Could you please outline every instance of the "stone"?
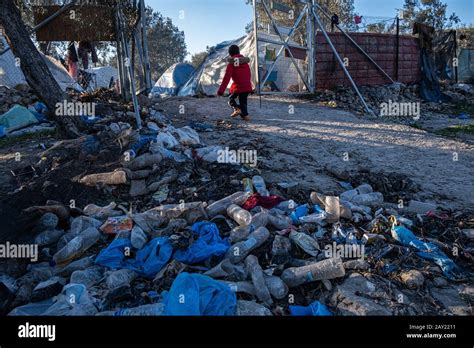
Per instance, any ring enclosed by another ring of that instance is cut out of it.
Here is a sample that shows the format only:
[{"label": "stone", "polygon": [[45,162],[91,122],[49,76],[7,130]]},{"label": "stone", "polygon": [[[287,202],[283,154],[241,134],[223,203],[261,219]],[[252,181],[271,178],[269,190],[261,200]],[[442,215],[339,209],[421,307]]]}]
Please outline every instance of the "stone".
[{"label": "stone", "polygon": [[418,288],[422,286],[424,282],[424,277],[420,271],[416,270],[408,270],[410,271],[405,271],[399,274],[400,278],[400,279],[403,284],[408,288],[410,289],[414,289]]},{"label": "stone", "polygon": [[370,295],[376,292],[376,287],[374,283],[368,281],[365,277],[358,273],[352,273],[342,284],[337,286],[331,297],[331,305],[335,307],[339,313],[346,316],[357,315],[361,316],[374,315],[378,315],[385,316],[392,315],[392,312],[387,308],[366,297],[359,296],[358,294]]}]

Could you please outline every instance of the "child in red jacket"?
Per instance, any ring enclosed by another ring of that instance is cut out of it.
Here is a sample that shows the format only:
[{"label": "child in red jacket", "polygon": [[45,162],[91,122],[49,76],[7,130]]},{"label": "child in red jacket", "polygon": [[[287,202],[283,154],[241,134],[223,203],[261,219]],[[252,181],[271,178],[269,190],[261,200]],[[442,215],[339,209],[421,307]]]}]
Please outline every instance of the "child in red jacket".
[{"label": "child in red jacket", "polygon": [[[229,61],[223,81],[218,91],[218,95],[222,96],[227,88],[230,79],[232,78],[233,82],[230,89],[229,104],[233,109],[234,111],[231,116],[234,117],[241,116],[243,120],[250,121],[250,118],[248,114],[247,100],[249,95],[253,90],[251,79],[251,73],[249,64],[250,59],[240,54],[240,48],[236,45],[229,46],[229,54],[230,56]],[[239,103],[237,103],[236,99],[239,99]]]}]

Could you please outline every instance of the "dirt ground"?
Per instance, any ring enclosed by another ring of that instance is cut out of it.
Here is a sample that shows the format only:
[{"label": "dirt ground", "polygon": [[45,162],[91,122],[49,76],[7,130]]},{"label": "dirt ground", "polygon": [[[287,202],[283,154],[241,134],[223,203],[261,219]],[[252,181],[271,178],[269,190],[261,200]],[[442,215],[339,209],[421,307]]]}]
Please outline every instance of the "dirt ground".
[{"label": "dirt ground", "polygon": [[271,183],[299,181],[302,187],[323,192],[339,192],[343,190],[336,179],[324,170],[326,165],[335,164],[351,170],[390,173],[395,173],[412,180],[421,189],[411,198],[436,203],[445,208],[463,210],[472,208],[474,200],[474,145],[440,136],[422,130],[392,122],[388,119],[370,120],[356,116],[346,111],[321,107],[304,100],[292,99],[263,98],[261,109],[257,97],[248,100],[252,121],[246,125],[241,119],[231,120],[226,98],[171,98],[160,103],[160,108],[172,118],[173,123],[178,126],[194,121],[202,121],[214,126],[214,131],[201,133],[202,138],[207,145],[220,144],[234,150],[251,142],[258,143],[259,167],[267,181]]}]

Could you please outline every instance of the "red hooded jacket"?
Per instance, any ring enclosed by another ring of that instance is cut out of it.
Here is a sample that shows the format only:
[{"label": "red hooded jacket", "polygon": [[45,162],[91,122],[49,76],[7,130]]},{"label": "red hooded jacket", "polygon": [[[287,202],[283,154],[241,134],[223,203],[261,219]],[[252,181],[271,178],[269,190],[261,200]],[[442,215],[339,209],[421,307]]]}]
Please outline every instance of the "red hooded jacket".
[{"label": "red hooded jacket", "polygon": [[[237,65],[230,63],[227,67],[226,72],[221,85],[218,91],[218,95],[223,95],[232,77],[233,82],[230,89],[230,93],[249,93],[253,91],[253,88],[251,80],[251,73],[249,64],[246,63]],[[243,58],[242,54],[232,55],[232,58]]]}]

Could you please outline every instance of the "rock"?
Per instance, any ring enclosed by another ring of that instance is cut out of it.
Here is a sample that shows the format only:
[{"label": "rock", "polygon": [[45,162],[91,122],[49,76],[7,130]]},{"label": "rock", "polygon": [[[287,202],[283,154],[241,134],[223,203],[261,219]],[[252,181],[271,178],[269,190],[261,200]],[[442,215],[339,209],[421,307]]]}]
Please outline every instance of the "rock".
[{"label": "rock", "polygon": [[399,275],[400,279],[405,286],[410,289],[414,289],[418,288],[422,286],[424,282],[424,277],[420,271],[416,270],[411,270],[403,272]]},{"label": "rock", "polygon": [[365,260],[359,259],[355,259],[357,260],[352,260],[344,262],[343,265],[346,270],[368,270],[370,267],[369,263]]},{"label": "rock", "polygon": [[375,292],[376,288],[375,284],[369,281],[359,273],[353,273],[346,279],[344,283],[336,287],[331,298],[331,305],[337,308],[340,314],[345,315],[360,315],[364,316],[371,315],[392,315],[391,311],[385,307],[368,298],[356,295],[360,293],[365,295],[369,295]]},{"label": "rock", "polygon": [[463,301],[460,296],[460,292],[458,288],[452,286],[447,288],[437,288],[431,289],[431,293],[433,297],[438,301],[450,312],[455,315],[473,315],[473,311],[469,304]]}]

